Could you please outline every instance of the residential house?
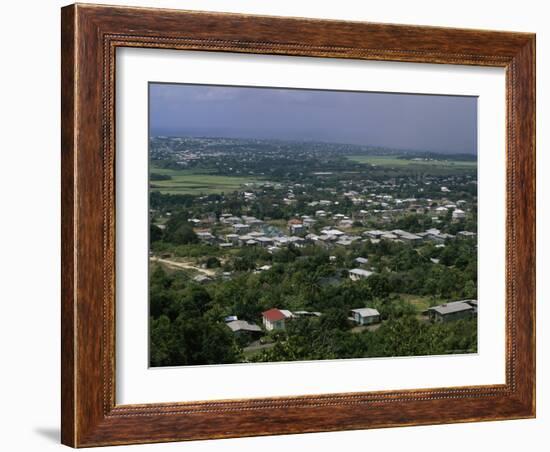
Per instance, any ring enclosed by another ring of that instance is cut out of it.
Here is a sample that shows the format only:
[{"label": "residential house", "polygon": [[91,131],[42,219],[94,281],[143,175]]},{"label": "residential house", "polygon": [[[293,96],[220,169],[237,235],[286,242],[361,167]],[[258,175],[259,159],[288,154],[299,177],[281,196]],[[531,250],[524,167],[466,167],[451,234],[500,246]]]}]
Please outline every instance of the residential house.
[{"label": "residential house", "polygon": [[213,279],[208,276],[203,274],[199,274],[193,278],[194,281],[200,284],[205,284],[211,281]]},{"label": "residential house", "polygon": [[269,310],[262,313],[263,325],[267,331],[280,330],[284,330],[286,326],[286,322],[290,320],[294,316],[291,312],[287,310],[282,310],[275,308]]},{"label": "residential house", "polygon": [[233,243],[237,243],[239,240],[239,235],[237,234],[227,234],[225,237],[227,242]]},{"label": "residential house", "polygon": [[351,319],[360,325],[368,325],[380,322],[380,315],[379,311],[373,308],[359,308],[351,310]]},{"label": "residential house", "polygon": [[240,234],[245,234],[249,232],[250,231],[250,227],[248,224],[236,223],[238,224],[233,224],[233,228],[235,233]]},{"label": "residential house", "polygon": [[295,318],[320,317],[321,315],[321,313],[320,312],[312,311],[295,311],[292,313]]},{"label": "residential house", "polygon": [[353,221],[349,219],[343,219],[337,224],[342,228],[351,228],[353,225]]},{"label": "residential house", "polygon": [[245,336],[251,339],[256,339],[263,335],[263,332],[260,326],[257,325],[244,320],[233,320],[226,322],[226,324],[236,336]]},{"label": "residential house", "polygon": [[455,209],[452,214],[452,219],[455,220],[461,220],[465,219],[465,215],[466,216],[464,211],[460,209]]},{"label": "residential house", "polygon": [[357,281],[363,279],[365,279],[372,275],[374,272],[358,268],[353,269],[349,271],[349,276],[352,281]]},{"label": "residential house", "polygon": [[301,221],[297,220],[291,220],[289,223],[288,228],[290,233],[294,235],[298,235],[303,234],[306,230],[306,229],[304,225]]},{"label": "residential house", "polygon": [[465,318],[469,318],[475,313],[474,306],[470,303],[476,300],[463,300],[459,301],[451,302],[432,307],[427,310],[427,313],[432,321],[439,322],[445,322],[457,320]]},{"label": "residential house", "polygon": [[216,240],[215,236],[210,233],[212,232],[206,231],[202,232],[196,232],[196,235],[199,240],[204,241],[202,242],[212,243]]},{"label": "residential house", "polygon": [[256,240],[261,246],[266,248],[272,245],[273,244],[273,240],[272,238],[261,236],[263,237],[257,237]]},{"label": "residential house", "polygon": [[222,222],[234,225],[237,224],[241,223],[242,219],[240,217],[234,216],[228,216],[230,217],[225,217],[219,221],[223,221]]}]

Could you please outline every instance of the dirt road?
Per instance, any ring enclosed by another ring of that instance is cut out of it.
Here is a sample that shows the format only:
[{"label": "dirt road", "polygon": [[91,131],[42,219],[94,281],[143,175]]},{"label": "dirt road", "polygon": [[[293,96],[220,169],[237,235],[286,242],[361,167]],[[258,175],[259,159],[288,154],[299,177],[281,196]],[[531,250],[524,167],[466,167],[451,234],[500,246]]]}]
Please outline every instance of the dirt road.
[{"label": "dirt road", "polygon": [[177,269],[181,269],[194,270],[203,274],[207,276],[211,277],[215,275],[215,271],[211,269],[206,269],[195,266],[195,264],[188,262],[175,261],[156,257],[152,257],[149,259],[153,262],[157,262],[165,265],[172,268]]}]

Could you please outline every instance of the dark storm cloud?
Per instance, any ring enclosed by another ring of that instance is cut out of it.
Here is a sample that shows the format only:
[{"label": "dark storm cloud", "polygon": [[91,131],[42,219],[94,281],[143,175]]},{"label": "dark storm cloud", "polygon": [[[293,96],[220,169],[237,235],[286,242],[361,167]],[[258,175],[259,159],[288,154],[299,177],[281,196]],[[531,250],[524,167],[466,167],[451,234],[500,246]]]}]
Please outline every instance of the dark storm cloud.
[{"label": "dark storm cloud", "polygon": [[455,153],[477,153],[477,98],[470,97],[308,90],[161,84],[150,84],[150,134],[155,135],[168,135],[255,138],[270,138],[288,140],[308,140],[358,144],[396,148]]}]

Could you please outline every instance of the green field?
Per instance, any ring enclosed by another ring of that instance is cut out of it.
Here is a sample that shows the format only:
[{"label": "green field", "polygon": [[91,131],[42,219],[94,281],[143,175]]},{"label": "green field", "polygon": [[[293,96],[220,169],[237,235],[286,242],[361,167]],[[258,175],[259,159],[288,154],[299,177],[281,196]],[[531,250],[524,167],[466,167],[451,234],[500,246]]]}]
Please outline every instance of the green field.
[{"label": "green field", "polygon": [[405,301],[413,305],[418,313],[422,313],[430,307],[444,302],[444,300],[432,299],[432,297],[428,296],[417,295],[401,293],[394,294],[397,295]]},{"label": "green field", "polygon": [[425,166],[434,167],[459,168],[475,168],[477,165],[477,161],[441,160],[419,160],[401,159],[394,156],[362,155],[347,155],[348,159],[358,163],[365,163],[378,166],[387,167]]},{"label": "green field", "polygon": [[253,177],[241,177],[225,176],[210,174],[205,170],[181,170],[151,167],[150,172],[155,174],[171,176],[170,180],[155,180],[150,182],[151,191],[159,192],[165,194],[209,194],[235,191],[241,188],[247,183],[257,182],[260,179]]}]

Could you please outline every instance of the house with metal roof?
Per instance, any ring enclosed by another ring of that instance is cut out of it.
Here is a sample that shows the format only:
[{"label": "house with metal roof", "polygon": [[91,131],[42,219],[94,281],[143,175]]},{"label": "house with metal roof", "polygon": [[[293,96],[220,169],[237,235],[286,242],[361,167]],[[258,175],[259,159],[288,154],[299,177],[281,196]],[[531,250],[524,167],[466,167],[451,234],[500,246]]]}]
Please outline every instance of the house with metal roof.
[{"label": "house with metal roof", "polygon": [[225,323],[234,333],[239,334],[246,333],[244,334],[262,335],[262,329],[257,325],[244,320],[233,320]]},{"label": "house with metal roof", "polygon": [[[460,301],[449,302],[436,306],[432,307],[427,310],[427,313],[432,321],[439,322],[444,322],[457,320],[472,317],[477,311],[477,300],[462,300]],[[476,306],[474,309],[474,301]]]},{"label": "house with metal roof", "polygon": [[286,326],[286,321],[287,321],[293,318],[293,314],[287,310],[281,310],[276,308],[272,308],[262,313],[262,318],[264,327],[267,331],[278,330],[284,330]]},{"label": "house with metal roof", "polygon": [[363,269],[357,268],[353,269],[349,271],[349,276],[351,280],[355,281],[367,278],[373,274],[373,273],[374,272]]},{"label": "house with metal roof", "polygon": [[380,315],[379,311],[373,308],[359,308],[351,310],[351,319],[360,325],[367,325],[380,322]]}]

